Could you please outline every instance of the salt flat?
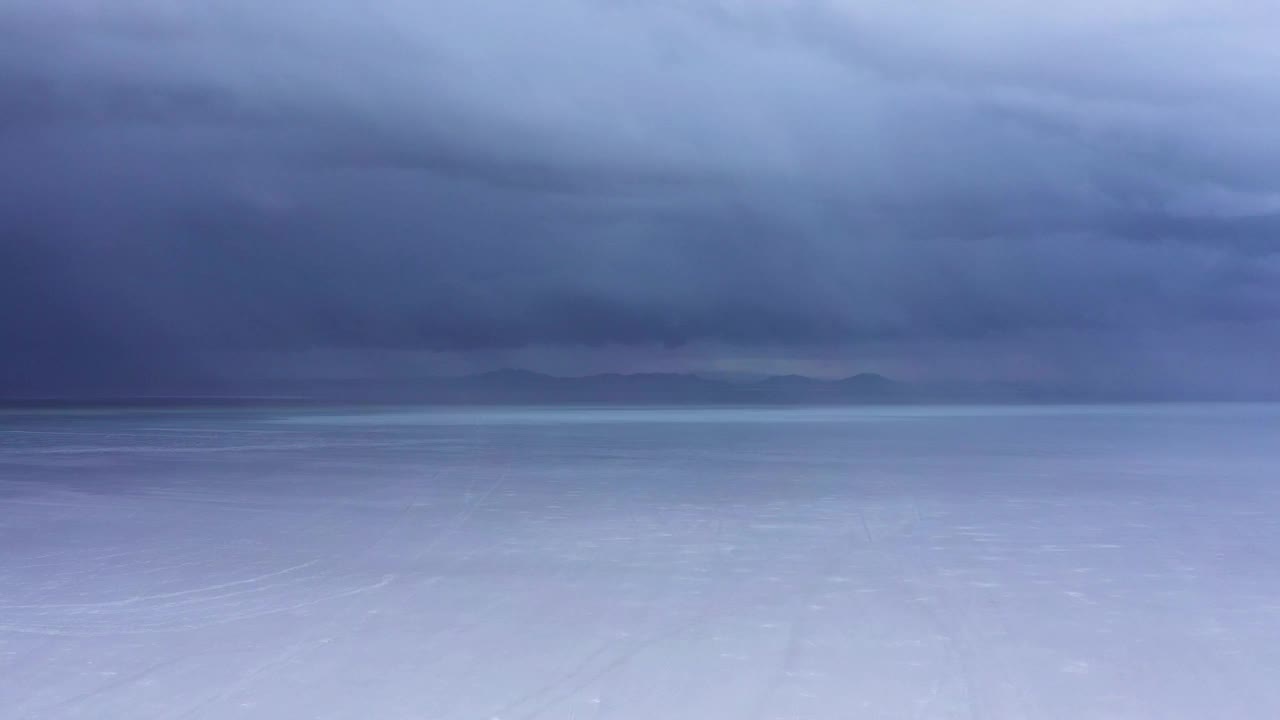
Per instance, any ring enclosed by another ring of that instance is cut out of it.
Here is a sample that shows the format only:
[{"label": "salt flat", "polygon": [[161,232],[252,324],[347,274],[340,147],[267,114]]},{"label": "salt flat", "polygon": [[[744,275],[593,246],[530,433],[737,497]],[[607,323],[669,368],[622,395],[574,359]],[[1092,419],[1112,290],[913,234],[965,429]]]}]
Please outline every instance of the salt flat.
[{"label": "salt flat", "polygon": [[1258,404],[1082,407],[266,410],[14,412],[0,414],[0,718],[479,719],[558,718],[792,720],[839,718],[1147,719],[1280,718],[1280,408]]}]

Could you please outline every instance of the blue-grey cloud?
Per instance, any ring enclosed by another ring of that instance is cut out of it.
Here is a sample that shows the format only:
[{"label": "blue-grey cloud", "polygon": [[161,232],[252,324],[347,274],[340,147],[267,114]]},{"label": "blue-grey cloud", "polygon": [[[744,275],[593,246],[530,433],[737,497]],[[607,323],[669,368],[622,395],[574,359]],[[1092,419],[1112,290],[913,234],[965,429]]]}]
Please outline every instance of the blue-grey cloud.
[{"label": "blue-grey cloud", "polygon": [[107,3],[19,0],[0,8],[0,271],[3,331],[25,366],[86,372],[68,353],[98,352],[102,374],[146,373],[210,352],[348,348],[480,351],[536,346],[784,348],[847,347],[870,343],[1026,343],[1028,352],[1049,352],[1035,338],[1063,332],[1085,346],[1126,332],[1159,333],[1172,353],[1191,328],[1219,328],[1237,340],[1232,353],[1271,353],[1280,300],[1280,140],[1271,127],[1280,105],[1274,45],[1280,14],[1266,3],[1127,2],[1052,8],[991,0],[907,8],[898,3],[554,0],[521,6],[487,0],[373,3],[228,2],[192,7],[138,0]]}]

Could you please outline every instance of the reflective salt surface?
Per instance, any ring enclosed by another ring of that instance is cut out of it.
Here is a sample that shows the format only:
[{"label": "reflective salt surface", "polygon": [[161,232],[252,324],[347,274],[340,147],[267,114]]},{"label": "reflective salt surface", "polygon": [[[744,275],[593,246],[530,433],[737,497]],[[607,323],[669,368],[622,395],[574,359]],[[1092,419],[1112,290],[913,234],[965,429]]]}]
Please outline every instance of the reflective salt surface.
[{"label": "reflective salt surface", "polygon": [[7,718],[695,719],[958,718],[1280,718],[1280,409],[1271,406],[1177,406],[1111,407],[772,409],[478,409],[250,411],[24,412],[0,413],[0,716]]}]

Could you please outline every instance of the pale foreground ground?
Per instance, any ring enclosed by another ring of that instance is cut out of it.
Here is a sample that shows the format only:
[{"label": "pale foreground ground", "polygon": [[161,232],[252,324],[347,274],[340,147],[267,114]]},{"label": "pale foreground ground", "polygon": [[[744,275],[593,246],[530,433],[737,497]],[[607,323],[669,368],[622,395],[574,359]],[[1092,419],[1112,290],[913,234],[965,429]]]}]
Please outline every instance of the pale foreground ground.
[{"label": "pale foreground ground", "polygon": [[1261,405],[1086,408],[278,411],[0,414],[0,718],[478,719],[794,720],[903,718],[1280,719],[1280,409]]}]

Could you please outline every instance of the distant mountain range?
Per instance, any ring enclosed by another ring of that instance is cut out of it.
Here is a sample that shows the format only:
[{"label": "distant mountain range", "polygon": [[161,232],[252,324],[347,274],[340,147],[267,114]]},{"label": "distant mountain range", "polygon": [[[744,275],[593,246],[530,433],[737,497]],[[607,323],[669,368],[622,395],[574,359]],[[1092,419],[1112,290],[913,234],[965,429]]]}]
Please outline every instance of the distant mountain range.
[{"label": "distant mountain range", "polygon": [[574,377],[561,377],[525,370],[504,369],[470,376],[403,381],[337,381],[299,384],[277,389],[288,395],[351,401],[488,404],[731,404],[895,402],[910,401],[912,388],[879,375],[866,374],[830,381],[798,376],[772,377],[753,382],[736,382],[675,373],[600,374]]},{"label": "distant mountain range", "polygon": [[986,401],[1013,401],[1021,398],[1014,388],[998,386],[920,385],[897,381],[878,374],[866,373],[830,380],[794,375],[776,376],[748,382],[739,382],[678,373],[601,374],[571,377],[561,377],[526,370],[507,369],[460,377],[386,381],[374,380],[323,381],[265,385],[249,389],[253,395],[277,394],[326,401],[394,403],[515,404],[835,404]]},{"label": "distant mountain range", "polygon": [[728,405],[1076,402],[1159,399],[1152,397],[1104,395],[1059,388],[1007,383],[941,383],[923,384],[900,382],[875,373],[863,373],[840,379],[821,379],[797,375],[774,376],[750,381],[733,381],[679,373],[602,374],[573,377],[559,377],[526,370],[506,369],[462,377],[382,380],[309,380],[208,384],[184,384],[179,388],[166,387],[37,398],[0,398],[0,403],[26,405],[110,404],[119,405],[210,405],[274,403],[475,404],[646,404],[669,405],[718,404]]}]

